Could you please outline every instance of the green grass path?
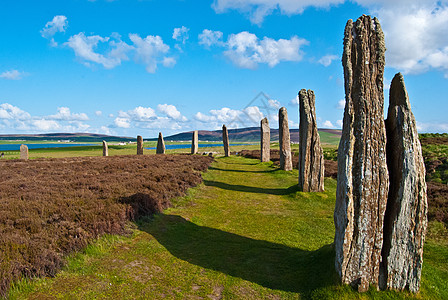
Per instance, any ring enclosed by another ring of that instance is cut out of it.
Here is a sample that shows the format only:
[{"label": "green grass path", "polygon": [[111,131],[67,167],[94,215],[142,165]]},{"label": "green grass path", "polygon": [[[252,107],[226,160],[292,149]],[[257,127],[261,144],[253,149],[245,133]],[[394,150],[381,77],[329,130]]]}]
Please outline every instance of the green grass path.
[{"label": "green grass path", "polygon": [[[403,298],[410,297],[408,293],[380,292],[373,290],[360,295],[350,288],[338,285],[334,267],[334,252],[332,245],[334,233],[333,216],[336,180],[326,178],[325,193],[302,193],[297,191],[297,171],[284,172],[269,164],[239,157],[217,158],[204,177],[204,183],[189,191],[188,196],[175,200],[175,207],[149,219],[139,221],[131,237],[106,236],[87,248],[84,252],[71,257],[66,268],[54,278],[21,281],[11,289],[10,299],[51,299],[55,298],[72,299],[222,299],[288,299],[311,298],[322,299]],[[427,271],[429,280],[424,287],[426,295],[446,295],[446,267],[441,271],[436,259],[443,260],[447,248],[444,241],[433,244],[434,266],[429,263],[431,270]],[[430,285],[440,289],[434,294]]]}]

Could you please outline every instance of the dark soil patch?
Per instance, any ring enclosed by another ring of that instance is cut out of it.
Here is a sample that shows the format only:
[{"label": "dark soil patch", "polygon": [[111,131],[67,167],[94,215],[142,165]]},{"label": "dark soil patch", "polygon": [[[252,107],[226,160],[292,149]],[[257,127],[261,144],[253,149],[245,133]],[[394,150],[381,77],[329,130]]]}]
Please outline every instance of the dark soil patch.
[{"label": "dark soil patch", "polygon": [[12,280],[16,280],[22,277],[53,276],[62,265],[66,255],[87,245],[88,242],[102,234],[122,234],[126,232],[126,225],[128,221],[144,214],[149,214],[161,211],[169,206],[171,198],[183,195],[188,188],[199,184],[202,180],[200,172],[207,170],[213,158],[201,156],[178,155],[136,156],[128,156],[68,158],[64,159],[42,159],[26,161],[0,161],[0,296],[5,294]]},{"label": "dark soil patch", "polygon": [[420,137],[420,141],[422,145],[422,146],[431,145],[448,145],[448,137],[422,137],[421,139]]},{"label": "dark soil patch", "polygon": [[[325,160],[325,177],[337,178],[337,162],[332,160]],[[261,159],[261,150],[243,150],[237,154],[244,157],[257,159]],[[270,149],[270,159],[275,165],[280,166],[280,151],[275,149]],[[296,169],[298,168],[298,162],[299,158],[297,153],[292,152],[293,168]]]}]

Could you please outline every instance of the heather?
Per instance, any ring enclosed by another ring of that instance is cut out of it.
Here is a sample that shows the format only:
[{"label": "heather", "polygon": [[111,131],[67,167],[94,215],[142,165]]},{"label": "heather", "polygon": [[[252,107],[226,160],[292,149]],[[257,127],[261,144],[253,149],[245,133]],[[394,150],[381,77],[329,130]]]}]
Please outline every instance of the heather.
[{"label": "heather", "polygon": [[208,157],[183,155],[155,156],[133,156],[60,158],[56,159],[39,159],[26,161],[16,160],[0,161],[0,261],[0,294],[4,294],[12,281],[23,277],[54,276],[64,263],[65,256],[84,247],[92,240],[104,234],[124,234],[129,232],[129,221],[140,216],[160,212],[171,205],[170,199],[184,194],[189,187],[195,186],[201,182],[201,172],[205,171],[212,160]]}]

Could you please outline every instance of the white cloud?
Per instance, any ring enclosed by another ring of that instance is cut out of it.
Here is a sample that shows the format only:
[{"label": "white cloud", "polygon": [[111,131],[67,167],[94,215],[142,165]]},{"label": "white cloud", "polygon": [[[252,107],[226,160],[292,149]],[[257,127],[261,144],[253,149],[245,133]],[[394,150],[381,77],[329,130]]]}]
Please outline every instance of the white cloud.
[{"label": "white cloud", "polygon": [[120,57],[107,57],[99,53],[97,53],[93,50],[98,46],[99,41],[103,43],[109,41],[109,37],[102,37],[97,35],[91,36],[87,36],[82,32],[78,34],[70,37],[68,41],[64,44],[71,48],[72,48],[76,56],[88,62],[94,62],[103,65],[107,69],[111,69],[122,63]]},{"label": "white cloud", "polygon": [[419,132],[441,133],[448,133],[448,123],[429,123],[421,122],[417,121],[417,128]]},{"label": "white cloud", "polygon": [[[129,34],[129,37],[134,44],[136,54],[135,56],[137,60],[142,62],[146,67],[147,72],[152,73],[156,73],[157,65],[160,61],[160,57],[167,53],[170,49],[168,45],[165,44],[160,36],[155,36],[149,35],[143,39],[137,34]],[[174,59],[171,59],[171,65],[172,65]]]},{"label": "white cloud", "polygon": [[27,112],[22,110],[18,107],[12,105],[8,103],[2,103],[4,104],[0,104],[0,119],[12,119],[23,120],[27,120],[31,118],[31,115]]},{"label": "white cloud", "polygon": [[158,117],[154,122],[136,123],[136,127],[140,128],[151,129],[155,129],[174,130],[178,130],[184,128],[185,130],[185,127],[181,126],[178,121],[173,121],[173,119],[166,117]]},{"label": "white cloud", "polygon": [[201,122],[206,123],[207,123],[214,120],[214,118],[210,116],[204,114],[200,112],[198,112],[194,115],[194,119],[195,119]]},{"label": "white cloud", "polygon": [[207,47],[209,47],[213,45],[221,45],[223,44],[222,40],[223,34],[221,31],[213,31],[208,29],[204,29],[201,34],[198,35],[199,43],[200,45],[204,45]]},{"label": "white cloud", "polygon": [[[64,45],[70,47],[86,66],[91,66],[91,63],[101,64],[105,69],[111,69],[119,65],[124,61],[128,61],[131,53],[136,62],[144,64],[148,73],[155,73],[158,63],[166,67],[172,67],[177,63],[174,57],[163,56],[169,51],[170,47],[164,43],[161,37],[149,35],[145,38],[141,38],[138,34],[129,34],[129,38],[133,44],[131,45],[121,40],[121,36],[117,33],[112,33],[110,37],[102,37],[98,35],[87,36],[82,32],[70,37]],[[106,50],[101,51],[97,50],[98,48]]]},{"label": "white cloud", "polygon": [[56,109],[58,112],[54,115],[52,115],[48,116],[48,119],[56,120],[75,121],[82,121],[89,120],[88,116],[84,113],[71,113],[70,108],[66,107],[60,107]]},{"label": "white cloud", "polygon": [[[416,74],[436,69],[444,73],[448,79],[448,0],[442,0],[354,0],[354,2],[366,8],[369,13],[378,17],[386,38],[386,61],[388,67],[392,67],[404,73],[411,73]],[[212,6],[217,13],[223,13],[230,10],[236,10],[244,14],[248,14],[252,23],[261,24],[266,16],[278,11],[282,14],[290,15],[302,13],[307,7],[321,7],[326,8],[347,2],[347,0],[248,0],[244,1],[238,0],[215,0]],[[320,63],[326,64],[330,62],[326,59]]]},{"label": "white cloud", "polygon": [[51,41],[51,46],[55,47],[59,44],[54,40],[53,36],[58,32],[65,32],[66,29],[68,25],[67,17],[62,15],[58,15],[54,17],[52,21],[47,22],[45,26],[40,32],[42,37],[46,38],[47,39],[51,38],[50,43]]},{"label": "white cloud", "polygon": [[298,94],[295,98],[291,99],[290,104],[296,106],[300,105],[299,104],[299,99]]},{"label": "white cloud", "polygon": [[117,127],[122,128],[130,128],[130,120],[126,118],[117,117],[114,121],[114,123]]},{"label": "white cloud", "polygon": [[166,67],[171,68],[175,66],[176,62],[175,58],[171,57],[164,57],[162,61],[163,66]]},{"label": "white cloud", "polygon": [[175,106],[166,104],[159,104],[157,109],[166,116],[157,116],[155,110],[150,107],[142,107],[140,106],[128,111],[119,111],[117,117],[115,118],[113,126],[123,128],[129,128],[162,129],[177,130],[184,127],[179,124],[188,121],[186,117],[182,116]]},{"label": "white cloud", "polygon": [[105,126],[101,126],[99,130],[97,130],[97,133],[109,135],[113,134],[112,130],[109,127]]},{"label": "white cloud", "polygon": [[16,130],[30,132],[49,132],[53,131],[72,132],[82,132],[90,128],[90,125],[80,122],[88,119],[86,115],[82,113],[80,114],[71,114],[69,108],[59,108],[57,115],[43,116],[33,116],[29,113],[19,108],[8,103],[0,104],[0,128],[5,128],[10,132]]},{"label": "white cloud", "polygon": [[259,123],[264,117],[264,114],[258,109],[260,108],[256,106],[252,106],[244,109],[243,108],[243,113],[248,117],[255,123]]},{"label": "white cloud", "polygon": [[268,105],[273,108],[278,109],[282,106],[281,105],[279,101],[278,100],[270,99],[268,101]]},{"label": "white cloud", "polygon": [[264,114],[260,110],[258,106],[253,106],[240,110],[236,110],[225,107],[218,110],[210,110],[208,114],[204,114],[199,112],[194,115],[194,119],[202,123],[206,123],[209,128],[220,128],[221,124],[225,124],[230,127],[242,127],[257,126],[260,124],[260,120],[264,118]]},{"label": "white cloud", "polygon": [[332,61],[337,59],[340,58],[336,55],[326,55],[324,56],[318,60],[318,63],[324,65],[322,66],[329,67],[327,66],[331,65]]},{"label": "white cloud", "polygon": [[189,32],[189,28],[183,26],[179,28],[174,28],[172,38],[177,41],[182,42],[182,44],[185,44],[186,40],[188,40],[189,37],[188,32]]},{"label": "white cloud", "polygon": [[98,110],[99,111],[95,111],[95,115],[98,116],[102,116],[102,111]]},{"label": "white cloud", "polygon": [[217,110],[210,110],[210,113],[214,119],[220,122],[226,123],[227,122],[232,122],[236,120],[243,113],[239,110],[235,110],[225,107],[224,108]]},{"label": "white cloud", "polygon": [[342,99],[338,101],[336,107],[336,108],[341,110],[345,109],[345,99]]},{"label": "white cloud", "polygon": [[159,104],[157,107],[158,111],[162,112],[163,113],[168,117],[175,120],[182,121],[187,121],[187,118],[180,113],[174,105],[163,104]]},{"label": "white cloud", "polygon": [[126,112],[120,111],[119,110],[118,117],[120,118],[133,119],[131,120],[136,121],[143,122],[153,120],[157,117],[155,111],[150,107],[144,107],[140,106]]},{"label": "white cloud", "polygon": [[431,69],[436,69],[441,71],[448,75],[448,6],[446,1],[412,1],[412,3],[407,3],[398,9],[394,5],[385,3],[382,7],[372,10],[377,14],[385,33],[387,50],[386,55],[386,59],[387,65],[395,68],[405,73],[420,73],[425,72]]},{"label": "white cloud", "polygon": [[28,75],[29,74],[25,72],[21,72],[17,70],[8,70],[10,71],[6,71],[0,74],[0,78],[6,79],[9,80],[19,80],[23,78],[23,77]]},{"label": "white cloud", "polygon": [[343,3],[345,0],[247,0],[243,1],[239,0],[214,0],[212,7],[218,13],[222,13],[232,9],[237,10],[244,13],[248,13],[252,23],[261,24],[266,16],[277,10],[284,14],[288,15],[299,14],[303,12],[305,8],[310,6],[315,7],[321,7],[326,8],[332,5]]},{"label": "white cloud", "polygon": [[343,126],[343,120],[337,120],[336,123],[337,127],[341,129]]},{"label": "white cloud", "polygon": [[327,120],[322,124],[323,129],[324,128],[335,128],[335,127],[332,123],[331,121]]},{"label": "white cloud", "polygon": [[237,34],[231,34],[228,38],[226,45],[227,49],[223,54],[227,57],[237,66],[243,68],[254,69],[261,63],[267,64],[271,67],[273,67],[282,61],[301,61],[303,54],[300,48],[309,42],[294,35],[291,39],[282,39],[276,40],[266,37],[261,40],[254,34],[245,31]]},{"label": "white cloud", "polygon": [[39,119],[41,120],[33,120],[32,123],[35,128],[40,131],[50,131],[59,130],[61,126],[60,126],[58,122],[53,120]]}]

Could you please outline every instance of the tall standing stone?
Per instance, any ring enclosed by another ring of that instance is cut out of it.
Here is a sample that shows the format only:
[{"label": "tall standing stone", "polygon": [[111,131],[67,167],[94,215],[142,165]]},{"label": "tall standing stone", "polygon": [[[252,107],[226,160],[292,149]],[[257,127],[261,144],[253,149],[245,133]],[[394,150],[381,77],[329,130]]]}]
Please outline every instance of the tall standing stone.
[{"label": "tall standing stone", "polygon": [[284,170],[288,171],[292,170],[292,158],[291,151],[290,136],[287,111],[285,107],[281,107],[279,111],[279,136],[280,158],[280,168]]},{"label": "tall standing stone", "polygon": [[320,143],[320,139],[317,128],[315,108],[315,96],[313,91],[302,89],[299,93],[299,116],[300,120],[299,129],[299,164],[298,162],[299,177],[298,181],[300,190],[306,192],[320,192],[324,191],[324,162],[323,151]]},{"label": "tall standing stone", "polygon": [[269,123],[267,118],[261,119],[261,162],[266,162],[270,161],[270,130]]},{"label": "tall standing stone", "polygon": [[388,115],[386,122],[387,140],[387,158],[390,180],[390,184],[384,223],[384,243],[382,252],[381,279],[381,287],[391,289],[402,290],[406,288],[413,292],[419,291],[423,256],[423,250],[427,221],[427,201],[425,175],[425,168],[415,120],[404,84],[403,76],[399,73],[393,78],[390,88],[390,93]]},{"label": "tall standing stone", "polygon": [[230,152],[229,141],[228,131],[225,125],[223,125],[222,130],[223,143],[224,149],[224,153],[226,157],[228,157],[230,156]]},{"label": "tall standing stone", "polygon": [[103,140],[102,144],[103,148],[103,156],[108,156],[108,146],[107,142]]},{"label": "tall standing stone", "polygon": [[158,141],[157,143],[156,154],[165,154],[165,145],[162,133],[160,132],[159,131]]},{"label": "tall standing stone", "polygon": [[334,217],[336,230],[335,235],[336,269],[343,283],[356,286],[360,292],[368,290],[370,284],[378,285],[380,264],[383,241],[383,222],[387,199],[389,182],[386,160],[386,134],[383,116],[384,97],[383,92],[383,76],[385,61],[385,49],[384,36],[378,19],[363,15],[354,24],[352,20],[348,21],[345,30],[343,60],[346,101],[343,123],[343,131],[338,150],[338,169],[336,203]]},{"label": "tall standing stone", "polygon": [[198,151],[198,131],[196,130],[197,131],[193,131],[192,136],[192,141],[191,154],[196,154]]},{"label": "tall standing stone", "polygon": [[143,141],[142,136],[137,136],[137,155],[143,155]]},{"label": "tall standing stone", "polygon": [[28,147],[26,145],[22,144],[20,147],[20,159],[28,160],[29,158],[29,154]]}]

